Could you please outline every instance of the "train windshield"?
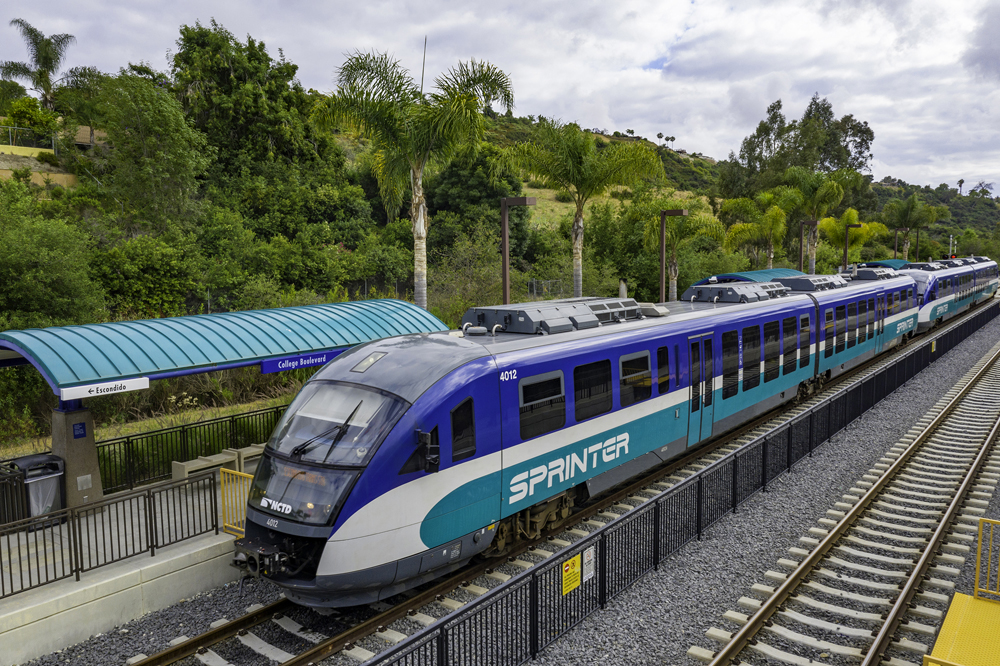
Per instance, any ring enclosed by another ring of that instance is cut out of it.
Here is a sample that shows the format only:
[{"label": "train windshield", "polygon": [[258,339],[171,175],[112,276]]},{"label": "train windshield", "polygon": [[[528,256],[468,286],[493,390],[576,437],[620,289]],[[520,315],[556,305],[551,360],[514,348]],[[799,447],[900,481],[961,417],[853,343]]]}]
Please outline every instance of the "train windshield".
[{"label": "train windshield", "polygon": [[408,406],[406,402],[389,394],[351,384],[318,381],[306,384],[286,411],[268,443],[268,448],[290,458],[314,463],[338,465],[363,465]]},{"label": "train windshield", "polygon": [[335,513],[345,493],[350,487],[358,471],[322,468],[312,468],[283,461],[272,456],[263,456],[255,475],[249,497],[249,504],[269,514],[309,524],[326,524]]}]

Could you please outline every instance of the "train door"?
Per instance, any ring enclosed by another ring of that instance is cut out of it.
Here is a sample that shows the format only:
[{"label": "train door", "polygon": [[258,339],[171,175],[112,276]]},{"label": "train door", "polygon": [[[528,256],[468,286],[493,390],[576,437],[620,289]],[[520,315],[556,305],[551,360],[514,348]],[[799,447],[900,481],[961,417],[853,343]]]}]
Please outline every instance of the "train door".
[{"label": "train door", "polygon": [[689,375],[690,379],[688,447],[712,435],[714,412],[714,380],[715,374],[713,348],[711,332],[689,338]]},{"label": "train door", "polygon": [[877,315],[875,325],[876,340],[875,349],[876,353],[880,353],[883,348],[885,323],[886,305],[886,294],[880,294],[877,298]]}]

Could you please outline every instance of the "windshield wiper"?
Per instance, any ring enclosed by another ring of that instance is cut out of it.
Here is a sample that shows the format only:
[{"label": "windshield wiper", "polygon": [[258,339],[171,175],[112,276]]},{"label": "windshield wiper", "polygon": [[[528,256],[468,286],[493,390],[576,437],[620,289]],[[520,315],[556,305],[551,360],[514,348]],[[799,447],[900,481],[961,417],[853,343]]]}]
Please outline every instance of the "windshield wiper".
[{"label": "windshield wiper", "polygon": [[347,432],[347,428],[360,408],[363,403],[362,399],[347,418],[346,418],[337,434],[331,442],[330,446],[327,453],[322,462],[325,463],[337,444],[343,436]]},{"label": "windshield wiper", "polygon": [[294,447],[292,449],[289,453],[290,456],[295,457],[300,456],[307,452],[311,445],[335,431],[343,428],[345,424],[336,424]]}]

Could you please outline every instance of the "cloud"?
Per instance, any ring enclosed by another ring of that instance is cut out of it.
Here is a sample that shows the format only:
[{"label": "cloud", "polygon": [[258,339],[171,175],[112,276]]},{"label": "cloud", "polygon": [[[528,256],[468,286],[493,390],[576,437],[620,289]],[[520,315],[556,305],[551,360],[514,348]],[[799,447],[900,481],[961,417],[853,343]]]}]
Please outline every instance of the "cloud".
[{"label": "cloud", "polygon": [[983,8],[977,17],[978,26],[972,34],[968,47],[962,57],[962,63],[968,68],[981,76],[1000,80],[1000,42],[997,38],[1000,33],[1000,3],[994,3]]},{"label": "cloud", "polygon": [[[168,4],[151,0],[80,0],[53,13],[46,6],[25,4],[15,13],[47,34],[70,32],[79,39],[69,50],[66,66],[93,65],[110,72],[140,59],[165,70],[167,53],[175,47],[180,24],[208,23],[213,17],[241,40],[250,35],[266,44],[273,57],[281,47],[306,87],[329,92],[346,51],[389,50],[419,78],[425,35],[427,39],[427,82],[459,61],[474,57],[491,61],[513,77],[517,115],[542,115],[613,130],[631,128],[645,137],[661,132],[677,137],[676,147],[724,158],[763,119],[767,104],[781,98],[787,118],[799,118],[814,91],[830,100],[837,115],[852,114],[874,128],[875,177],[890,175],[921,183],[953,182],[959,178],[1000,182],[1000,154],[982,147],[1000,145],[1000,99],[995,82],[1000,76],[1000,53],[993,37],[1000,33],[1000,7],[996,1],[968,0],[959,11],[938,0],[708,0],[577,0],[548,0],[451,3],[442,0],[299,3],[266,1],[178,0]],[[15,30],[0,23],[0,60],[22,60],[27,56]]]}]

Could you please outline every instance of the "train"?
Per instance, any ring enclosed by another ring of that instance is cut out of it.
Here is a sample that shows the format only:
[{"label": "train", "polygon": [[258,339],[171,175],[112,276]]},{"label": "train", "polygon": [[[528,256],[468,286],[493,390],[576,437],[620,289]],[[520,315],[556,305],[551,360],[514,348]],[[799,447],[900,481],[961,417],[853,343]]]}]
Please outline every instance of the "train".
[{"label": "train", "polygon": [[824,383],[913,336],[922,326],[996,294],[997,264],[982,257],[961,266],[933,267],[921,264],[899,272],[881,266],[857,267],[848,275],[806,275],[793,271],[765,282],[775,271],[710,277],[689,288],[678,302],[651,304],[612,298],[568,299],[468,309],[460,330],[392,337],[360,345],[337,356],[306,382],[278,423],[256,470],[248,497],[244,538],[236,540],[233,564],[252,575],[269,579],[292,601],[310,607],[340,607],[383,601],[465,565],[473,557],[494,557],[569,520],[574,507],[818,387]]}]

